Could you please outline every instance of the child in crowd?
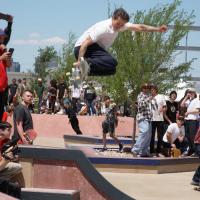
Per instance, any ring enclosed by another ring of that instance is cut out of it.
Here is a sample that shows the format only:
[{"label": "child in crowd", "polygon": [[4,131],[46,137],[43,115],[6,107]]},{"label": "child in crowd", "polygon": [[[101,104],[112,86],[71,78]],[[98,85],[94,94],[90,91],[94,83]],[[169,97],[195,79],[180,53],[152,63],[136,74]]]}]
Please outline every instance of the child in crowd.
[{"label": "child in crowd", "polygon": [[110,135],[116,142],[119,146],[119,151],[121,152],[123,149],[123,145],[115,135],[115,127],[117,127],[118,123],[117,112],[116,108],[116,104],[114,103],[111,104],[111,100],[110,97],[106,96],[104,100],[105,102],[105,109],[106,117],[104,121],[102,122],[103,136],[103,147],[102,151],[103,151],[107,150],[106,145],[106,134],[109,133]]},{"label": "child in crowd", "polygon": [[11,105],[9,106],[8,107],[7,105],[6,110],[3,114],[2,120],[0,121],[5,122],[6,122],[8,118],[8,117],[12,117],[14,109],[15,108]]},{"label": "child in crowd", "polygon": [[65,114],[66,113],[68,115],[69,121],[71,125],[71,126],[76,133],[78,135],[82,135],[82,133],[79,127],[79,123],[78,119],[76,115],[76,113],[72,106],[71,102],[66,99],[65,99],[63,103],[64,103]]}]

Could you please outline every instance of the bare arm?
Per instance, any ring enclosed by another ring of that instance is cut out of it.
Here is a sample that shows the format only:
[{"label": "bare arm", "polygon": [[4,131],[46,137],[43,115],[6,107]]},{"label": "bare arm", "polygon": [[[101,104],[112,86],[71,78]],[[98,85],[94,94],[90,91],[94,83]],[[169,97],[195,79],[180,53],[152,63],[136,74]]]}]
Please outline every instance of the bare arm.
[{"label": "bare arm", "polygon": [[167,120],[170,125],[172,123],[168,117],[165,111],[163,114],[164,120],[165,118],[166,122]]},{"label": "bare arm", "polygon": [[166,136],[169,143],[172,144],[172,134],[169,132],[168,131]]},{"label": "bare arm", "polygon": [[19,135],[20,136],[22,140],[25,144],[28,143],[28,142],[24,136],[25,134],[23,130],[22,124],[24,123],[21,121],[17,122],[16,121],[17,128]]},{"label": "bare arm", "polygon": [[80,61],[80,58],[83,57],[84,57],[86,51],[89,45],[90,46],[92,43],[93,45],[93,42],[90,36],[87,37],[87,38],[82,44],[79,51],[78,61]]},{"label": "bare arm", "polygon": [[199,114],[199,112],[200,114],[199,109],[195,109],[191,111],[185,113],[185,116],[188,116],[190,114]]},{"label": "bare arm", "polygon": [[158,26],[158,27],[142,24],[131,24],[129,28],[128,29],[132,31],[139,32],[165,32],[167,31],[167,27],[166,25]]}]

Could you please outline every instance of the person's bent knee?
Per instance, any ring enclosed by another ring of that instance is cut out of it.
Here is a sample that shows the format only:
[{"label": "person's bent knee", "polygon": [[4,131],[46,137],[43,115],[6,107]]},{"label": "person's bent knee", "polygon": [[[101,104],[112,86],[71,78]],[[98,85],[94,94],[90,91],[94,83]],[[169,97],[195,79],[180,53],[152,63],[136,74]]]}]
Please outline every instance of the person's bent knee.
[{"label": "person's bent knee", "polygon": [[22,167],[21,164],[13,162],[10,162],[10,166],[12,171],[16,174],[20,173],[22,171]]},{"label": "person's bent knee", "polygon": [[113,64],[115,68],[118,64],[117,60],[113,58]]}]

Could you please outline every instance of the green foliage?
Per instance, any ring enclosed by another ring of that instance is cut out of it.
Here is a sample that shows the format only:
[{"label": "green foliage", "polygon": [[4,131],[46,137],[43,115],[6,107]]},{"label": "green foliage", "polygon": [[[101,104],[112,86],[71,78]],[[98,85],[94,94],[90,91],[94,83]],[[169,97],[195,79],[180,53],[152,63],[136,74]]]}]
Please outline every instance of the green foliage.
[{"label": "green foliage", "polygon": [[128,97],[134,102],[140,90],[141,85],[146,82],[157,84],[161,92],[164,92],[177,85],[182,77],[186,81],[189,77],[188,73],[192,61],[174,66],[174,62],[177,52],[175,53],[176,46],[179,45],[180,40],[188,33],[188,26],[192,25],[194,16],[193,12],[189,14],[182,10],[178,9],[178,7],[181,3],[181,1],[175,0],[172,4],[168,4],[161,7],[156,7],[148,11],[138,11],[132,16],[131,21],[136,24],[144,24],[156,26],[164,24],[175,25],[175,29],[171,30],[164,34],[162,33],[151,33],[147,32],[139,33],[134,33],[127,31],[120,33],[112,47],[111,52],[118,59],[117,73],[113,76],[99,79],[108,89],[109,92],[115,100],[117,102],[124,102]]},{"label": "green foliage", "polygon": [[62,78],[68,82],[69,76],[66,75],[66,73],[71,73],[71,71],[73,64],[75,61],[73,50],[74,50],[75,38],[74,34],[70,33],[68,38],[68,42],[67,43],[63,45],[61,55],[59,57],[59,68],[55,71],[53,72],[52,77],[57,80],[60,80],[58,79]]},{"label": "green foliage", "polygon": [[37,77],[39,77],[43,79],[41,80],[45,80],[45,79],[49,73],[48,72],[48,68],[50,61],[52,61],[54,59],[58,59],[56,50],[55,49],[53,46],[48,46],[43,49],[41,47],[38,51],[38,55],[35,59],[35,64],[34,62],[35,69],[34,67],[34,72],[36,76]]}]

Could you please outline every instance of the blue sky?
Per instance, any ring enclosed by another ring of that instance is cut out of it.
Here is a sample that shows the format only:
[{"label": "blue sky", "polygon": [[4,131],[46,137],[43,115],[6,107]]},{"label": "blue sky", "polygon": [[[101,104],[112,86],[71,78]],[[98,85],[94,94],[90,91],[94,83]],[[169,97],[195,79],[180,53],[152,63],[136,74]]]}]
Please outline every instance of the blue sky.
[{"label": "blue sky", "polygon": [[[106,19],[108,15],[107,12],[107,0],[63,0],[0,0],[0,12],[8,13],[14,16],[13,30],[11,40],[7,47],[15,47],[14,58],[15,61],[20,62],[22,71],[26,71],[33,68],[34,59],[39,48],[43,48],[47,45],[54,45],[57,50],[61,50],[62,44],[67,41],[69,33],[72,32],[78,36],[87,28],[97,22]],[[147,10],[158,4],[169,3],[174,1],[172,0],[110,0],[111,8],[115,6],[123,6],[129,13],[133,13],[137,10]],[[196,18],[195,19],[195,25],[200,26],[200,0],[183,0],[181,7],[188,12],[195,11]],[[197,58],[193,65],[196,69],[191,72],[200,76],[200,52],[188,52],[188,59]],[[200,46],[200,32],[191,32],[189,35],[189,45]],[[184,61],[184,53],[177,58],[177,62]],[[0,28],[6,27],[6,23],[2,20],[0,20]],[[195,67],[199,65],[199,68]]]}]

